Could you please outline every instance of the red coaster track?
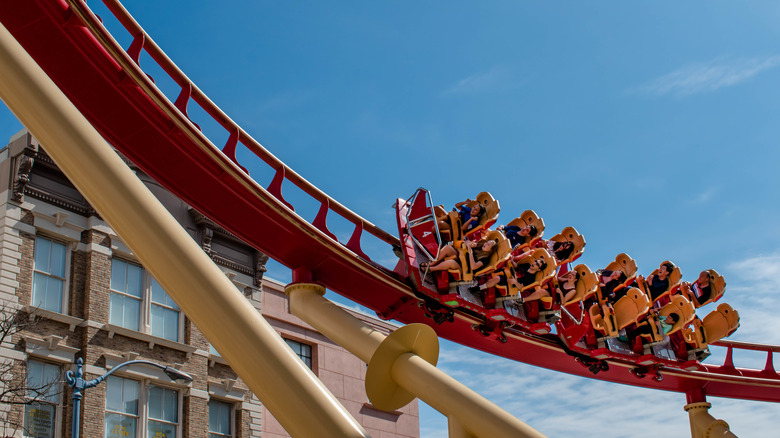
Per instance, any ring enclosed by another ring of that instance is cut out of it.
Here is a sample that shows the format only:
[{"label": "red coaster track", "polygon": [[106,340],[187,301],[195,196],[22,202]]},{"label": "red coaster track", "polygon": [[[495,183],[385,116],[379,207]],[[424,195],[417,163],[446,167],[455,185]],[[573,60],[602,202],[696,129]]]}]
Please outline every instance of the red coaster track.
[{"label": "red coaster track", "polygon": [[[456,312],[454,321],[437,325],[427,316],[407,281],[403,261],[392,270],[372,262],[361,250],[361,234],[368,233],[389,245],[400,245],[398,238],[374,226],[316,188],[269,153],[212,103],[171,61],[116,0],[103,1],[134,39],[129,48],[122,48],[82,0],[8,0],[0,3],[0,21],[99,131],[115,147],[166,188],[234,234],[293,270],[293,281],[315,281],[385,317],[408,323],[420,322],[432,325],[440,336],[483,351],[544,368],[612,382],[686,393],[690,402],[700,401],[707,395],[762,401],[780,402],[780,378],[773,365],[772,356],[780,347],[724,341],[713,345],[727,348],[726,361],[720,366],[702,366],[700,370],[661,369],[659,379],[655,373],[630,373],[637,365],[610,360],[610,370],[594,375],[567,354],[552,337],[541,337],[519,332],[507,332],[508,342],[503,344],[472,329],[479,320],[468,314]],[[220,151],[187,116],[187,104],[194,101],[229,134],[229,141]],[[175,102],[169,101],[137,64],[143,50],[182,88]],[[276,172],[266,189],[250,178],[236,159],[236,148],[240,143]],[[282,185],[293,184],[322,205],[311,223],[300,217],[282,195]],[[764,370],[738,368],[732,362],[733,349],[765,351],[767,358]],[[326,226],[327,216],[337,214],[356,227],[349,241],[341,244]]]}]

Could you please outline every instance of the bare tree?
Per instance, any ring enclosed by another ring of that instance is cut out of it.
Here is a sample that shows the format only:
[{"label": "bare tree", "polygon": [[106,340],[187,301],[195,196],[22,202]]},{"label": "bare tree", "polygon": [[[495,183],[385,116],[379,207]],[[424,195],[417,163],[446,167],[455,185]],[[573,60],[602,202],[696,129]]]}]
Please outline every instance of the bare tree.
[{"label": "bare tree", "polygon": [[[53,375],[46,378],[30,375],[26,361],[3,358],[0,362],[0,435],[5,437],[16,436],[18,432],[25,431],[24,435],[33,437],[44,436],[34,430],[35,415],[40,411],[39,407],[53,406],[50,401],[61,394],[64,374],[61,370],[57,375]],[[32,329],[41,320],[33,314],[17,309],[12,303],[2,303],[0,307],[0,346],[14,349],[13,341],[15,335]]]}]

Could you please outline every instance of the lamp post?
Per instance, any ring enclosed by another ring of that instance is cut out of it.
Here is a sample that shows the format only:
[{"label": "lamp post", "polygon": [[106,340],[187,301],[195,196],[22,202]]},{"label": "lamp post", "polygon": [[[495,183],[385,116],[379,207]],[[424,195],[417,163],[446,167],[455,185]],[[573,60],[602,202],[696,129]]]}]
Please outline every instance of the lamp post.
[{"label": "lamp post", "polygon": [[89,381],[83,380],[83,358],[78,358],[76,362],[76,369],[75,373],[70,370],[66,372],[66,382],[73,390],[72,400],[73,404],[72,438],[79,438],[80,429],[79,420],[80,407],[83,390],[96,386],[114,372],[123,367],[134,364],[144,364],[153,366],[162,369],[165,374],[172,380],[183,380],[189,382],[194,380],[189,374],[171,367],[145,360],[132,360],[119,364],[103,375]]}]

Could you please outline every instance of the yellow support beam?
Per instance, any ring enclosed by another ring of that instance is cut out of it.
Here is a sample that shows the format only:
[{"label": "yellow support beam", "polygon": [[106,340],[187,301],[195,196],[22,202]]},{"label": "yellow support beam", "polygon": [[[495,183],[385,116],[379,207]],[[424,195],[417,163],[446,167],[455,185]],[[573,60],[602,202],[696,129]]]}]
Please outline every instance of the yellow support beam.
[{"label": "yellow support beam", "polygon": [[[321,285],[306,283],[289,284],[285,291],[290,298],[290,311],[326,336],[369,364],[366,383],[370,401],[382,409],[397,409],[402,401],[410,402],[416,396],[449,418],[449,430],[453,438],[493,438],[497,437],[540,438],[545,436],[437,368],[435,362],[438,351],[438,338],[430,327],[418,323],[404,327],[387,337],[368,326],[324,298],[325,289]],[[388,370],[389,374],[376,371],[377,369]],[[431,337],[437,340],[432,346]],[[381,393],[383,388],[387,393]]]},{"label": "yellow support beam", "polygon": [[41,143],[67,177],[116,232],[189,317],[215,346],[230,365],[293,437],[368,437],[367,433],[285,343],[127,166],[4,27],[0,24],[0,97]]},{"label": "yellow support beam", "polygon": [[687,413],[688,411],[692,438],[736,438],[736,435],[731,432],[729,426],[724,420],[715,419],[708,411],[712,404],[706,402],[688,403],[684,408]]}]

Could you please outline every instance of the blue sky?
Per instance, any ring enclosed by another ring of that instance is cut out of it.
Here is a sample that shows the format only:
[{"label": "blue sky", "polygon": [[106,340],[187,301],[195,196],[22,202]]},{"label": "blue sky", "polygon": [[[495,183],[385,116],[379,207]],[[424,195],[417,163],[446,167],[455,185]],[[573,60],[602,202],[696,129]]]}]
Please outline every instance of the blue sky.
[{"label": "blue sky", "polygon": [[[714,268],[728,279],[727,301],[742,314],[742,326],[731,339],[780,345],[777,293],[780,289],[780,230],[779,217],[780,115],[780,4],[774,2],[691,1],[687,2],[514,2],[284,2],[233,0],[219,2],[153,2],[134,0],[124,4],[152,37],[203,91],[257,140],[318,187],[369,220],[392,232],[396,227],[391,205],[397,197],[409,197],[418,186],[431,189],[435,202],[450,205],[486,189],[501,202],[503,224],[530,208],[544,218],[550,235],[572,224],[589,242],[581,260],[593,269],[604,267],[620,251],[636,258],[641,273],[647,274],[666,258],[675,262],[691,282],[701,269]],[[606,437],[688,436],[684,396],[630,388],[553,373],[486,355],[444,341],[440,367],[549,436],[562,437],[583,430],[597,430]],[[726,420],[739,437],[768,436],[776,428],[780,406],[711,398],[713,415]],[[445,419],[421,404],[422,437],[446,437]],[[5,107],[0,108],[0,131],[8,137],[22,128]],[[367,253],[390,266],[394,256],[368,245]],[[272,265],[270,276],[283,280],[290,276],[284,268]],[[179,93],[152,72],[172,100]],[[222,145],[228,135],[215,132],[214,144]],[[257,180],[266,186],[271,178],[258,170]],[[741,360],[763,366],[762,358],[736,358]],[[192,107],[189,114],[209,132]]]}]

